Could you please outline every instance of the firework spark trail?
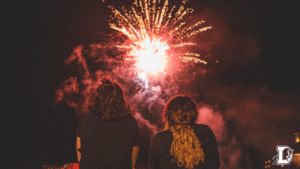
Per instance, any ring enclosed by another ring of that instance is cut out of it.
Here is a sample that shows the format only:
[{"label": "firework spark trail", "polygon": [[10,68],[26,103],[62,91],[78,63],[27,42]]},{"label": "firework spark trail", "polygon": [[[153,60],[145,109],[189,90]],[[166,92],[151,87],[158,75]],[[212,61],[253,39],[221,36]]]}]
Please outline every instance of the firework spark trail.
[{"label": "firework spark trail", "polygon": [[[118,48],[128,49],[129,51],[125,60],[130,60],[135,61],[135,69],[138,75],[138,77],[145,81],[146,89],[148,85],[148,78],[149,74],[155,75],[159,72],[163,72],[168,59],[180,58],[182,62],[186,63],[187,62],[192,61],[196,63],[201,63],[208,64],[204,60],[200,59],[200,55],[196,53],[197,54],[186,52],[175,52],[175,48],[181,48],[185,46],[190,46],[197,45],[194,43],[186,42],[187,38],[212,28],[211,26],[202,28],[195,30],[193,30],[205,21],[200,21],[189,26],[183,21],[185,15],[193,12],[195,10],[191,8],[184,9],[184,5],[181,5],[174,15],[173,12],[177,6],[173,6],[169,12],[168,0],[165,0],[162,5],[160,0],[138,0],[140,1],[135,0],[130,10],[128,10],[124,7],[121,8],[124,14],[110,6],[114,15],[111,19],[110,27],[122,33],[128,37],[131,43],[127,44],[119,45],[114,46]],[[182,3],[185,4],[187,0],[183,0]]]}]

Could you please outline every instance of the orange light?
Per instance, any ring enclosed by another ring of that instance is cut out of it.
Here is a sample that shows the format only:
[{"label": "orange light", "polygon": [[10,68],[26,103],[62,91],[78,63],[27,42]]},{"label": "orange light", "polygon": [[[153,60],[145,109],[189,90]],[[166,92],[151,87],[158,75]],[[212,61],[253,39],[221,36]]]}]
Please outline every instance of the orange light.
[{"label": "orange light", "polygon": [[293,164],[294,162],[297,166],[298,168],[300,165],[300,155],[298,152],[297,154],[293,154]]},{"label": "orange light", "polygon": [[296,133],[294,133],[295,137],[295,142],[298,143],[300,142],[300,132]]}]

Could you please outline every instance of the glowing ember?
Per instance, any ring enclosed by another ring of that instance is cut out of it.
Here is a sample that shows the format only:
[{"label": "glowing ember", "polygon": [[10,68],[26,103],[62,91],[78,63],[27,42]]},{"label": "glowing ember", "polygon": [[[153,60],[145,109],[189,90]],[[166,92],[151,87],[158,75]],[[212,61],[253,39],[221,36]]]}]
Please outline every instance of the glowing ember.
[{"label": "glowing ember", "polygon": [[[138,76],[142,79],[147,81],[147,75],[148,73],[155,74],[158,72],[162,71],[162,73],[164,68],[167,61],[167,59],[166,50],[170,48],[166,43],[167,42],[161,43],[160,39],[156,40],[157,39],[153,39],[152,41],[148,38],[145,39],[145,40],[137,42],[136,46],[140,47],[138,49],[132,45],[133,49],[128,55],[130,56],[134,56],[132,57],[137,60],[135,64],[138,70],[140,70],[140,75]],[[146,86],[147,88],[147,84],[146,82]]]},{"label": "glowing ember", "polygon": [[[120,48],[129,49],[128,58],[125,59],[135,61],[136,70],[140,78],[146,82],[146,88],[148,85],[148,74],[155,74],[159,72],[163,72],[167,59],[171,59],[170,55],[174,58],[180,58],[184,62],[192,61],[196,63],[202,63],[206,64],[206,62],[200,59],[200,55],[196,53],[187,53],[189,52],[181,53],[175,52],[170,49],[180,48],[187,46],[196,45],[195,43],[185,42],[185,39],[205,30],[213,28],[211,27],[206,27],[195,30],[194,29],[205,21],[201,21],[189,26],[184,26],[187,24],[181,21],[186,14],[194,12],[192,8],[183,9],[185,8],[182,4],[173,17],[173,11],[176,7],[174,6],[169,12],[168,4],[168,0],[165,0],[164,4],[160,4],[160,0],[151,0],[139,0],[139,4],[136,0],[133,7],[129,11],[124,7],[121,8],[124,14],[110,6],[114,15],[110,20],[116,23],[110,23],[111,28],[119,31],[126,35],[131,40],[130,44],[118,45],[114,47]],[[185,4],[187,0],[183,0],[182,3]]]}]

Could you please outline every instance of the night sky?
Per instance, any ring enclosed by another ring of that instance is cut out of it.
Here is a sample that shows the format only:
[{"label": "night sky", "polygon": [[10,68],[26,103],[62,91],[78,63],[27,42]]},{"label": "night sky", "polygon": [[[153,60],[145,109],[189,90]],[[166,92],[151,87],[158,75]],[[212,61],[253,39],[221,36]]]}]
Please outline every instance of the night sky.
[{"label": "night sky", "polygon": [[[201,50],[210,64],[192,68],[204,70],[185,85],[181,83],[180,87],[189,88],[189,92],[183,89],[179,90],[183,93],[194,93],[194,99],[199,103],[214,106],[215,111],[222,115],[227,136],[220,144],[225,148],[233,137],[236,141],[236,149],[240,150],[240,157],[235,168],[263,168],[263,161],[276,154],[276,144],[291,145],[294,140],[294,132],[300,132],[300,123],[299,54],[299,6],[296,0],[189,0],[186,6],[193,7],[196,11],[191,15],[198,20],[205,20],[207,25],[214,28],[193,37],[194,41],[201,45]],[[72,74],[72,67],[66,66],[64,62],[78,45],[86,46],[101,41],[99,33],[115,33],[109,28],[108,21],[112,11],[106,7],[111,4],[116,7],[124,5],[130,5],[133,1],[125,0],[83,0],[52,0],[50,1],[11,1],[1,2],[0,16],[1,20],[2,58],[2,83],[1,92],[2,98],[1,125],[2,130],[0,138],[4,150],[0,168],[34,168],[41,169],[43,164],[64,164],[77,162],[75,147],[75,131],[80,117],[73,108],[64,103],[55,104],[55,93],[63,82]],[[185,78],[191,78],[192,74],[186,74]],[[224,164],[228,163],[229,159],[224,158]],[[176,5],[176,0],[169,0]],[[155,121],[151,115],[150,122]]]}]

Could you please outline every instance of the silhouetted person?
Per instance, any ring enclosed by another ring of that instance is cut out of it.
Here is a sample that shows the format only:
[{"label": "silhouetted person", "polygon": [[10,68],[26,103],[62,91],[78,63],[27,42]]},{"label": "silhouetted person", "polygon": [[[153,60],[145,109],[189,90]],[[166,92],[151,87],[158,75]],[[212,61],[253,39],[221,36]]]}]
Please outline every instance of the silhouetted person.
[{"label": "silhouetted person", "polygon": [[166,121],[165,131],[159,132],[151,139],[150,146],[149,163],[150,169],[218,169],[220,166],[220,162],[216,138],[209,126],[201,124],[194,124],[198,117],[197,107],[193,100],[186,96],[176,96],[169,101],[165,107],[164,114]]},{"label": "silhouetted person", "polygon": [[139,152],[139,145],[141,142],[141,137],[138,125],[136,119],[132,115],[130,108],[124,97],[123,91],[119,85],[115,82],[110,81],[109,79],[103,78],[102,83],[97,89],[97,97],[90,107],[90,113],[83,115],[83,116],[76,131],[77,136],[76,147],[79,165],[79,169],[129,169],[134,168]]}]

